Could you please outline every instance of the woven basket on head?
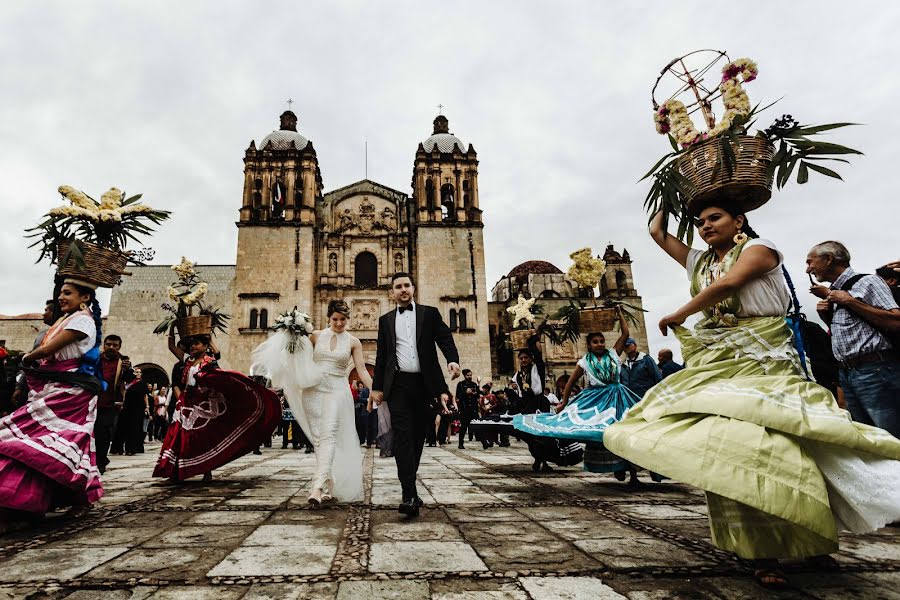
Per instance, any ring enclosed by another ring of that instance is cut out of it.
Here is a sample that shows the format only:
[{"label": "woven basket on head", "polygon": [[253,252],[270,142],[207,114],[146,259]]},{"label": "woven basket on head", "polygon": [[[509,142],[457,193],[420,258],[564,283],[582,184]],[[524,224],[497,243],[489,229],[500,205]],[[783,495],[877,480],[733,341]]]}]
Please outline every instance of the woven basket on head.
[{"label": "woven basket on head", "polygon": [[528,340],[538,332],[534,329],[529,329],[525,330],[515,330],[510,333],[510,337],[513,349],[519,349],[526,348]]},{"label": "woven basket on head", "polygon": [[760,137],[743,135],[738,137],[738,144],[728,141],[734,151],[735,165],[730,177],[723,162],[717,170],[716,165],[722,161],[722,137],[715,137],[694,146],[677,159],[677,168],[692,184],[694,188],[688,200],[688,210],[695,215],[712,203],[731,205],[743,212],[759,208],[771,198],[773,175],[769,170],[775,151],[774,146],[767,140]]},{"label": "woven basket on head", "polygon": [[119,283],[122,275],[130,275],[124,271],[128,258],[127,254],[99,246],[95,244],[79,240],[75,242],[80,250],[84,260],[81,266],[70,250],[73,242],[68,240],[59,242],[57,246],[57,252],[59,265],[57,271],[58,275],[77,279],[94,284],[100,287],[112,288]]},{"label": "woven basket on head", "polygon": [[585,334],[597,332],[607,332],[613,330],[615,324],[618,320],[617,312],[615,308],[599,308],[587,308],[579,311],[579,315],[578,328],[580,333]]},{"label": "woven basket on head", "polygon": [[201,335],[211,335],[212,331],[212,317],[209,315],[201,315],[197,316],[189,316],[176,320],[176,326],[181,337],[184,338]]}]

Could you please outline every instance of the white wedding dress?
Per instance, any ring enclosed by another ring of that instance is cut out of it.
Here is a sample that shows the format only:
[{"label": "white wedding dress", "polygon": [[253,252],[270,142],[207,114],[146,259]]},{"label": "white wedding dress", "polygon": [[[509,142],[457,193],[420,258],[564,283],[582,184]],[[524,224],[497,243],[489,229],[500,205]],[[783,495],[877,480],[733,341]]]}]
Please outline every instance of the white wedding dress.
[{"label": "white wedding dress", "polygon": [[251,373],[266,376],[274,387],[282,389],[295,418],[315,448],[316,470],[311,487],[346,503],[363,499],[362,458],[355,426],[354,403],[347,378],[348,368],[352,362],[351,347],[352,336],[346,332],[338,333],[326,328],[318,334],[315,348],[308,338],[301,337],[293,354],[286,351],[290,337],[285,331],[279,331],[254,350]]}]

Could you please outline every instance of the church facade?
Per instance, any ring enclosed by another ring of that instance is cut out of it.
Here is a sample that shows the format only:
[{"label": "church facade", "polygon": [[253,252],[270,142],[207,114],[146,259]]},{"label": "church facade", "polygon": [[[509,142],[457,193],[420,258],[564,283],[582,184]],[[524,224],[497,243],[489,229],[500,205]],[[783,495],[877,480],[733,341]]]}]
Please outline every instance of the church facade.
[{"label": "church facade", "polygon": [[[235,265],[197,266],[201,278],[210,278],[212,301],[231,315],[228,334],[218,338],[226,367],[249,373],[252,349],[264,340],[277,314],[296,306],[309,312],[318,328],[327,325],[326,307],[330,299],[343,298],[351,308],[348,330],[361,339],[369,366],[374,365],[378,317],[393,307],[389,294],[392,273],[399,271],[411,272],[416,285],[416,302],[438,307],[452,331],[464,365],[479,373],[491,373],[483,229],[478,193],[478,163],[476,150],[450,133],[448,119],[440,114],[433,122],[433,134],[423,140],[413,154],[411,195],[367,179],[326,192],[314,144],[297,131],[297,116],[289,110],[280,116],[280,126],[257,143],[253,141],[244,153],[244,183],[239,207],[237,252]],[[113,291],[107,330],[121,334],[135,364],[161,372],[173,363],[164,339],[150,333],[157,320],[171,274],[166,267],[134,267],[134,274]]]}]

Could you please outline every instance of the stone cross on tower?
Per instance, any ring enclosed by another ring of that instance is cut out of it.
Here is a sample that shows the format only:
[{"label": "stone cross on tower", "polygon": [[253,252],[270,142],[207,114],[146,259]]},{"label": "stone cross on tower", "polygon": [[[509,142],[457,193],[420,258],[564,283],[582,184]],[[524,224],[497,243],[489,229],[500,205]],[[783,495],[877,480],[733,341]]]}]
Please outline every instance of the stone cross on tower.
[{"label": "stone cross on tower", "polygon": [[438,105],[439,113],[440,114],[442,114],[442,111],[443,105],[441,104]]},{"label": "stone cross on tower", "polygon": [[288,98],[286,102],[287,102],[288,106],[288,110],[291,110],[291,104],[295,102],[290,98]]}]

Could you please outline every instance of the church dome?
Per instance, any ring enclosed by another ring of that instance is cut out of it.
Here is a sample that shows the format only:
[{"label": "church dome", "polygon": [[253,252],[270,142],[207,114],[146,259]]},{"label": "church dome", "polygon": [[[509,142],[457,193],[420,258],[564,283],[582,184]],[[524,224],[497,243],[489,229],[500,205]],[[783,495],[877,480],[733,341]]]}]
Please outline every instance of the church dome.
[{"label": "church dome", "polygon": [[462,141],[456,136],[449,132],[449,123],[447,118],[442,115],[438,115],[434,121],[434,133],[422,143],[423,147],[426,152],[432,152],[436,146],[441,153],[452,153],[457,145],[461,152],[465,152],[466,147]]},{"label": "church dome", "polygon": [[533,260],[524,262],[515,267],[509,272],[508,277],[521,277],[532,274],[563,274],[560,269],[551,263],[539,260]]},{"label": "church dome", "polygon": [[275,130],[266,136],[257,147],[264,150],[270,141],[272,144],[272,150],[286,150],[290,149],[303,150],[309,144],[309,140],[297,132],[296,128],[297,122],[297,116],[291,111],[286,111],[280,116],[281,124],[280,129]]}]

